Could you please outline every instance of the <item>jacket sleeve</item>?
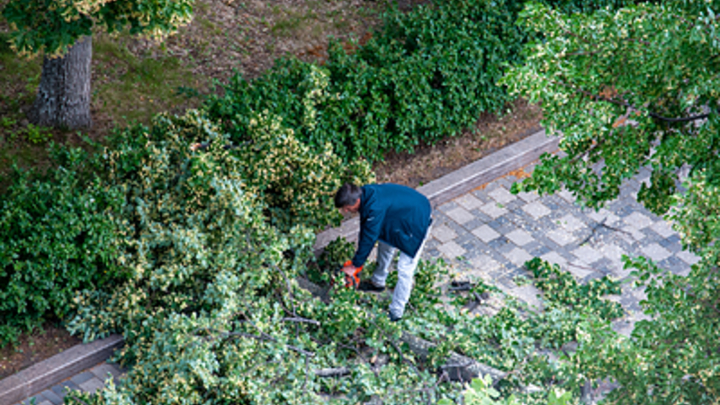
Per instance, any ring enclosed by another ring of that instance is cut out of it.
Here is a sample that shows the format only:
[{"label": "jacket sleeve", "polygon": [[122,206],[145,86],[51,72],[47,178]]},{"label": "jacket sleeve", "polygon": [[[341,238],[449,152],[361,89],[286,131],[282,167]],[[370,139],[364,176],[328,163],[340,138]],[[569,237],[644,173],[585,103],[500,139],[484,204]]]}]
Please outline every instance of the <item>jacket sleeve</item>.
[{"label": "jacket sleeve", "polygon": [[360,232],[357,251],[352,261],[353,266],[358,267],[363,266],[376,242],[378,241],[384,219],[384,212],[370,211],[366,217],[361,220],[360,228]]}]

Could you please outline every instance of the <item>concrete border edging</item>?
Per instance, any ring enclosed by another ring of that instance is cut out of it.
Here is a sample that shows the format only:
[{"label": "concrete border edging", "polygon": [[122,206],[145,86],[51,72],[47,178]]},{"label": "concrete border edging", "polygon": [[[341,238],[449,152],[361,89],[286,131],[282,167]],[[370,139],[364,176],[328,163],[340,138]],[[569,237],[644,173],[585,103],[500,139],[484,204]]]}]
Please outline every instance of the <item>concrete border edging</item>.
[{"label": "concrete border edging", "polygon": [[0,380],[0,404],[6,405],[17,403],[62,381],[109,358],[115,350],[120,348],[125,343],[121,335],[111,335],[109,337],[86,344],[79,344],[4,379]]},{"label": "concrete border edging", "polygon": [[[426,196],[435,207],[453,199],[473,189],[498,178],[507,173],[521,168],[536,160],[544,153],[550,153],[558,150],[559,137],[548,137],[543,129],[526,138],[510,145],[444,176],[416,189]],[[341,227],[327,230],[317,235],[314,251],[318,253],[332,241],[341,236],[354,243],[357,239],[359,226],[359,218],[355,217],[342,223]]]},{"label": "concrete border edging", "polygon": [[[536,160],[544,153],[550,153],[558,150],[559,137],[547,137],[543,129],[536,133],[418,188],[417,190],[427,196],[434,208],[484,184],[492,181],[512,171],[519,169]],[[115,351],[123,346],[124,341],[121,335],[111,335],[110,337],[87,344],[78,345],[15,374],[0,381],[0,405],[8,405],[17,403],[109,358]],[[326,245],[338,237],[343,236],[349,241],[356,241],[359,227],[359,218],[355,217],[342,223],[339,228],[330,229],[318,234],[314,248],[318,254]]]}]

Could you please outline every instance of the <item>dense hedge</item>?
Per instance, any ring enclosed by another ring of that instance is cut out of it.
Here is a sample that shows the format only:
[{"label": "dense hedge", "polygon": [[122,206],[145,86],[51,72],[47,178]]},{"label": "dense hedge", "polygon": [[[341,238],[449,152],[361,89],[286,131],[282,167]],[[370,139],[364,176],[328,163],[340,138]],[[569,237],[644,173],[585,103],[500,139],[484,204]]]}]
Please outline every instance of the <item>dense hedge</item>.
[{"label": "dense hedge", "polygon": [[[444,0],[429,6],[420,6],[407,13],[391,12],[385,17],[383,30],[377,33],[354,53],[348,54],[338,42],[330,42],[328,60],[320,67],[294,59],[280,59],[272,69],[259,79],[248,81],[237,74],[225,88],[224,96],[212,96],[206,105],[211,115],[223,121],[226,130],[235,132],[241,138],[247,131],[251,112],[267,110],[282,117],[285,124],[296,131],[299,138],[318,149],[330,141],[338,154],[347,162],[362,157],[371,161],[380,160],[388,150],[410,151],[421,142],[431,143],[455,134],[475,122],[481,112],[497,112],[511,99],[504,87],[497,85],[506,65],[521,62],[521,49],[528,36],[515,22],[525,2],[514,0]],[[566,12],[588,11],[600,7],[619,7],[630,0],[547,0]],[[307,126],[308,114],[313,106],[317,111],[317,123]]]},{"label": "dense hedge", "polygon": [[121,230],[113,218],[121,203],[121,195],[114,190],[104,189],[88,165],[88,156],[81,149],[67,150],[57,148],[51,154],[51,162],[58,167],[46,176],[35,173],[16,170],[6,179],[6,189],[0,195],[0,346],[15,341],[19,332],[35,327],[47,319],[60,319],[67,315],[70,302],[78,289],[99,287],[109,282],[125,278],[123,272],[115,261],[122,240],[118,237]]},{"label": "dense hedge", "polygon": [[[17,170],[7,181],[9,186],[0,199],[0,346],[14,341],[21,331],[38,326],[44,319],[65,319],[72,301],[80,290],[101,290],[137,276],[142,266],[128,264],[133,256],[144,255],[148,273],[156,269],[154,282],[169,288],[203,275],[188,271],[190,263],[206,260],[204,254],[189,249],[189,241],[183,242],[184,252],[179,249],[166,252],[172,241],[153,234],[160,228],[148,225],[155,220],[182,228],[200,222],[211,228],[221,228],[232,222],[225,218],[216,218],[199,207],[207,207],[207,188],[251,194],[258,215],[280,231],[305,234],[330,225],[338,225],[342,217],[333,207],[332,196],[342,182],[368,183],[374,180],[369,166],[364,160],[344,165],[328,145],[322,153],[317,153],[297,140],[292,131],[281,126],[278,119],[265,115],[253,115],[251,131],[243,144],[226,149],[230,141],[202,112],[192,111],[183,117],[157,116],[151,127],[136,125],[119,131],[99,154],[89,155],[80,149],[57,147],[52,153],[54,169],[45,176]],[[164,263],[180,263],[185,270],[167,280],[161,275]],[[209,140],[211,146],[204,152],[191,152],[190,143]],[[233,180],[235,185],[225,182],[207,185],[216,175]],[[207,157],[216,154],[224,158],[222,166]],[[155,248],[163,252],[157,258],[150,259]],[[196,207],[197,213],[192,215],[189,206]],[[158,199],[156,206],[145,201]]]}]

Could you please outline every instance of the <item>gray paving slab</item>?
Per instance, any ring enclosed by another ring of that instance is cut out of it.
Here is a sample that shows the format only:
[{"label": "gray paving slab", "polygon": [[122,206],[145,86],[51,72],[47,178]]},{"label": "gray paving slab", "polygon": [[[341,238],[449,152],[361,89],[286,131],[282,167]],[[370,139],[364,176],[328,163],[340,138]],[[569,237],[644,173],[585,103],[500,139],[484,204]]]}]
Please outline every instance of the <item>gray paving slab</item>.
[{"label": "gray paving slab", "polygon": [[[622,259],[623,255],[631,256],[645,255],[674,274],[688,274],[691,265],[697,262],[697,257],[682,250],[680,238],[667,222],[644,209],[632,197],[641,183],[634,181],[625,186],[625,195],[598,210],[584,208],[577,204],[572,194],[567,191],[554,195],[540,197],[535,193],[523,193],[514,196],[507,191],[511,185],[506,181],[496,181],[455,200],[455,204],[444,204],[447,230],[466,229],[470,235],[457,235],[443,243],[443,255],[462,272],[495,285],[507,294],[535,308],[542,308],[542,295],[532,284],[519,286],[514,280],[532,276],[524,267],[525,262],[534,257],[539,257],[571,273],[581,284],[606,276],[627,282],[633,269],[625,269]],[[640,303],[645,292],[624,288],[622,295],[609,297],[623,306],[627,316],[613,322],[613,329],[629,336],[636,322],[644,317]],[[452,256],[464,256],[462,263]],[[426,253],[427,258],[437,253],[431,251]]]},{"label": "gray paving slab", "polygon": [[470,194],[476,198],[484,203],[483,205],[492,201],[493,201],[488,195],[486,191],[484,189],[482,190],[476,190],[471,192]]},{"label": "gray paving slab", "polygon": [[450,259],[455,259],[464,255],[467,251],[455,242],[451,240],[437,247],[437,250],[441,252],[444,257]]},{"label": "gray paving slab", "polygon": [[486,204],[479,208],[483,213],[489,216],[494,219],[495,219],[508,212],[501,203],[495,202],[491,202]]},{"label": "gray paving slab", "polygon": [[80,387],[76,384],[70,381],[65,381],[53,386],[50,390],[60,398],[64,398],[70,390],[80,390]]},{"label": "gray paving slab", "polygon": [[87,371],[86,371],[71,377],[71,381],[76,384],[79,385],[95,377],[91,372]]},{"label": "gray paving slab", "polygon": [[433,225],[431,232],[433,237],[443,243],[448,242],[452,240],[458,236],[453,229],[444,224],[442,224],[437,226]]},{"label": "gray paving slab", "polygon": [[681,260],[687,264],[690,265],[696,264],[699,260],[699,258],[693,254],[687,251],[683,251],[676,254],[676,256]]},{"label": "gray paving slab", "polygon": [[80,387],[84,392],[94,393],[98,390],[104,388],[104,381],[96,377],[94,377],[90,379],[81,384],[80,383]]},{"label": "gray paving slab", "polygon": [[469,211],[479,208],[489,201],[485,200],[481,200],[472,194],[466,194],[456,198],[455,202],[465,209]]},{"label": "gray paving slab", "polygon": [[445,203],[438,206],[437,209],[438,210],[444,213],[446,213],[456,208],[458,208],[458,204],[454,201],[450,201],[450,202]]},{"label": "gray paving slab", "polygon": [[517,199],[517,197],[509,192],[506,188],[502,187],[498,187],[492,191],[487,194],[498,203],[505,205],[512,201]]},{"label": "gray paving slab", "polygon": [[446,215],[459,224],[462,225],[466,223],[475,219],[475,218],[468,210],[461,206],[457,206],[459,207],[453,209],[446,212]]},{"label": "gray paving slab", "polygon": [[508,239],[514,243],[519,246],[524,246],[530,244],[531,242],[535,242],[535,239],[528,233],[521,229],[516,229],[505,235]]},{"label": "gray paving slab", "polygon": [[117,380],[122,376],[123,372],[118,365],[111,363],[102,363],[90,369],[89,371],[102,381],[104,381],[111,377]]},{"label": "gray paving slab", "polygon": [[533,191],[534,192],[521,192],[517,194],[517,197],[521,199],[527,203],[530,203],[540,198],[539,194],[537,192]]},{"label": "gray paving slab", "polygon": [[54,405],[60,405],[63,403],[63,399],[53,392],[54,391],[48,390],[43,391],[39,394]]},{"label": "gray paving slab", "polygon": [[538,219],[551,213],[553,211],[545,205],[538,201],[534,201],[522,207],[522,210],[531,215],[534,219]]},{"label": "gray paving slab", "polygon": [[461,225],[465,228],[464,229],[471,232],[484,224],[486,222],[481,219],[477,217],[473,214],[473,219],[470,221],[466,222]]},{"label": "gray paving slab", "polygon": [[476,229],[471,233],[484,242],[488,243],[495,239],[500,237],[502,235],[486,224],[483,225]]}]

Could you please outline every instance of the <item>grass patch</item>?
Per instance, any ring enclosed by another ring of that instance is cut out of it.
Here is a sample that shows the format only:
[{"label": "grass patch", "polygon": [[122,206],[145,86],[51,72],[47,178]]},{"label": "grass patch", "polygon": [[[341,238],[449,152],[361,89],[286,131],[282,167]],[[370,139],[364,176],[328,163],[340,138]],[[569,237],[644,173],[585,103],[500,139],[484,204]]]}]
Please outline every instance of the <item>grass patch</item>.
[{"label": "grass patch", "polygon": [[[96,35],[93,39],[92,115],[95,122],[93,139],[102,139],[112,126],[123,125],[136,121],[147,122],[157,113],[164,111],[177,112],[200,104],[200,97],[188,97],[188,94],[200,94],[194,90],[207,88],[208,80],[193,74],[187,63],[174,56],[168,55],[137,57],[126,48],[129,37],[120,36],[115,38],[106,35]],[[8,33],[0,33],[0,141],[0,173],[5,173],[14,162],[22,167],[41,166],[47,155],[46,146],[50,140],[65,141],[75,134],[56,130],[49,130],[29,125],[25,113],[34,101],[42,70],[42,55],[31,59],[18,58],[8,44]],[[184,96],[178,92],[179,87],[185,89]]]},{"label": "grass patch", "polygon": [[[129,52],[123,42],[106,38],[102,38],[95,43],[94,52],[97,72],[108,72],[108,80],[100,80],[94,84],[94,105],[106,112],[113,120],[116,125],[125,125],[133,121],[148,122],[152,116],[161,111],[169,111],[189,107],[187,97],[178,94],[178,88],[197,88],[206,85],[206,79],[197,77],[176,57],[168,55],[138,57]],[[197,99],[194,104],[200,104]]]},{"label": "grass patch", "polygon": [[42,63],[42,58],[38,57],[30,59],[18,57],[9,46],[7,33],[0,32],[0,91],[0,142],[0,174],[14,162],[22,166],[34,165],[43,158],[36,156],[38,147],[25,139],[27,134],[26,129],[24,111],[32,104],[39,81]]},{"label": "grass patch", "polygon": [[313,10],[308,10],[304,12],[286,9],[285,11],[276,6],[273,9],[273,14],[282,15],[272,26],[271,30],[273,34],[283,37],[291,37],[296,36],[300,31],[304,31],[309,25],[312,31],[316,27],[318,16]]}]

